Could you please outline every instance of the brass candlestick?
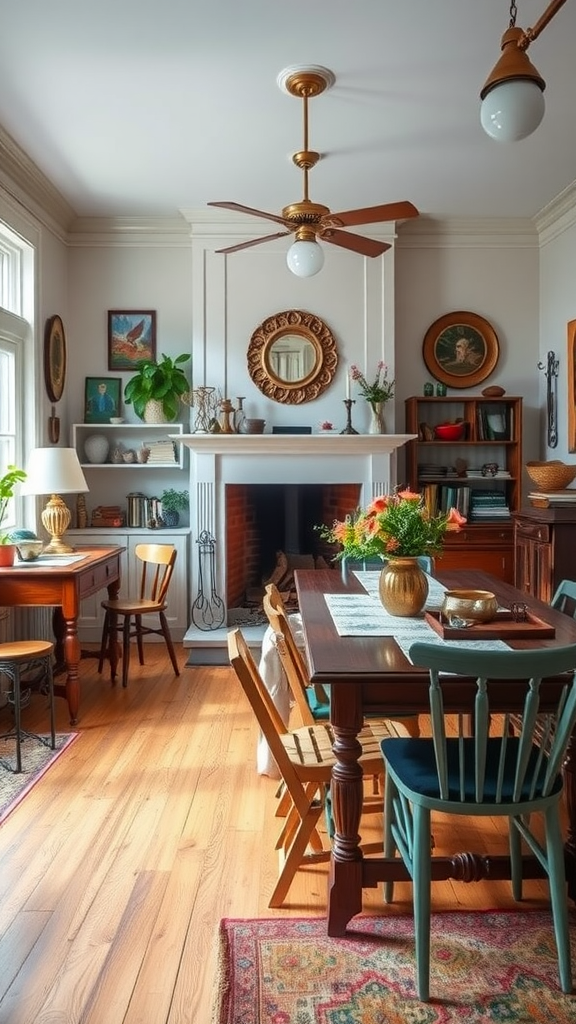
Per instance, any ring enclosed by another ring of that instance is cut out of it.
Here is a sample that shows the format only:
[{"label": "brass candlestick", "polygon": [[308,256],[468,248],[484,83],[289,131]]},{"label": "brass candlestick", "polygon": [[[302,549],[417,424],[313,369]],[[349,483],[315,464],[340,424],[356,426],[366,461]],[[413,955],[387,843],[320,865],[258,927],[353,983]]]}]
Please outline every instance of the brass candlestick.
[{"label": "brass candlestick", "polygon": [[342,436],[346,434],[351,435],[357,435],[359,432],[352,427],[351,418],[351,408],[354,403],[355,405],[355,400],[345,399],[344,402],[345,408],[346,406],[347,420],[346,427],[340,432]]}]

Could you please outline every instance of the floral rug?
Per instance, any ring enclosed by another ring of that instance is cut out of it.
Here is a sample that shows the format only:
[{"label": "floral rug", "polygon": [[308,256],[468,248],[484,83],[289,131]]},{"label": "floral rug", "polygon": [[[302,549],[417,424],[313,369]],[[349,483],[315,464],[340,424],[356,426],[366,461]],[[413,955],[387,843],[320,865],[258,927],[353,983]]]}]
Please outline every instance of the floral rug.
[{"label": "floral rug", "polygon": [[[21,746],[22,772],[18,773],[12,770],[16,767],[15,750],[15,742],[13,737],[8,739],[0,738],[0,823],[2,823],[32,788],[74,740],[78,733],[56,733],[56,749],[52,750],[50,746],[45,745],[35,738],[23,737]],[[49,740],[49,736],[43,737]]]},{"label": "floral rug", "polygon": [[[449,912],[432,915],[431,1002],[419,1002],[415,988],[414,933],[413,916],[357,917],[351,922],[346,938],[327,938],[325,919],[300,919],[222,920],[219,933],[219,979],[211,1024],[457,1024],[576,1024],[576,994],[567,997],[560,990],[551,913],[531,910],[523,912]],[[573,969],[576,980],[576,913],[571,918]]]}]

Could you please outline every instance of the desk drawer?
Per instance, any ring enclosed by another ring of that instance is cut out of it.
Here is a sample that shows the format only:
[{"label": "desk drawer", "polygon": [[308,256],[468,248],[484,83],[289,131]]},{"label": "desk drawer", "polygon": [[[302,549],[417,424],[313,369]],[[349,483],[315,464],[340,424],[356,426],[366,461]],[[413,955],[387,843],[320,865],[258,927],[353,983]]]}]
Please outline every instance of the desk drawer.
[{"label": "desk drawer", "polygon": [[90,571],[83,574],[79,582],[79,596],[82,598],[96,592],[105,587],[113,580],[119,578],[120,572],[120,561],[119,556],[115,556],[113,559],[109,559],[107,563],[94,566]]}]

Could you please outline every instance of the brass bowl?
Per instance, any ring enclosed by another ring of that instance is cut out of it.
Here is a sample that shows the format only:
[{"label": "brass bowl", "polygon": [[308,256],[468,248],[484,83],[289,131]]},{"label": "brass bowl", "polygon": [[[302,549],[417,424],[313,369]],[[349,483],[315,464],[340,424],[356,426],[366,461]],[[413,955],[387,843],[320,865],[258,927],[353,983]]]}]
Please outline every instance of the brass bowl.
[{"label": "brass bowl", "polygon": [[471,626],[492,621],[496,616],[498,605],[495,595],[491,592],[482,590],[458,590],[446,591],[443,601],[441,611],[443,620],[456,627]]}]

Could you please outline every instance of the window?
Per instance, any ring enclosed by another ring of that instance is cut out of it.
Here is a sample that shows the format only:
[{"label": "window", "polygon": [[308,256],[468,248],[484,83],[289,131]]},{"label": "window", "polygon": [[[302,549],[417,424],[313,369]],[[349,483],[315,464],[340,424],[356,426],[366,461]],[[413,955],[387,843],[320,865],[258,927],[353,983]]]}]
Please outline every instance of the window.
[{"label": "window", "polygon": [[[35,445],[36,427],[33,402],[24,402],[24,395],[35,395],[35,363],[32,325],[34,282],[34,248],[0,221],[0,474],[4,473],[8,465],[14,464],[21,468],[25,466],[27,452]],[[17,494],[3,526],[4,530],[25,523],[25,503]]]}]

